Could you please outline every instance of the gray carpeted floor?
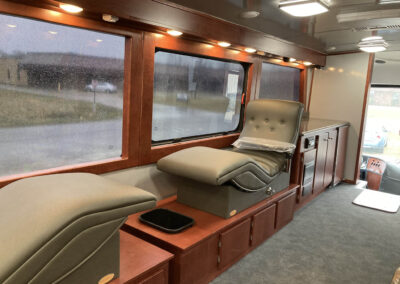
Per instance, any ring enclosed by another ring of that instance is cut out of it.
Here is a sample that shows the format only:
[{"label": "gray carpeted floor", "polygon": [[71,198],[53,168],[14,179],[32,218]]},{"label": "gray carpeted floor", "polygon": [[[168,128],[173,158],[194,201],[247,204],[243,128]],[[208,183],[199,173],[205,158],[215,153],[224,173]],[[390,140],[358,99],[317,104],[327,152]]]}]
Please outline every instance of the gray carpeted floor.
[{"label": "gray carpeted floor", "polygon": [[392,278],[396,268],[400,266],[400,211],[395,215],[357,206],[350,203],[362,191],[350,185],[342,185],[326,191],[305,207],[297,212],[293,221],[213,281],[212,284],[229,283],[269,283],[273,284],[286,283],[299,283],[316,284],[322,283],[337,284],[351,283],[374,284],[390,284]]}]

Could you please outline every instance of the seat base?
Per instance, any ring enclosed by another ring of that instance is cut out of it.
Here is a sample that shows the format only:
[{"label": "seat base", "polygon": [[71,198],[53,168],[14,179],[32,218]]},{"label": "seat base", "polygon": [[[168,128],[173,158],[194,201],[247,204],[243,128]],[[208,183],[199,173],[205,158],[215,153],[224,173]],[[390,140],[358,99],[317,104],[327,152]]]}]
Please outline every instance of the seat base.
[{"label": "seat base", "polygon": [[272,194],[269,194],[264,190],[253,192],[248,192],[242,191],[231,185],[226,185],[218,186],[202,183],[188,179],[182,179],[182,181],[177,189],[177,201],[194,208],[205,211],[224,218],[229,218],[278,192],[288,187],[290,180],[290,174],[287,172],[280,172],[269,185],[272,190]]},{"label": "seat base", "polygon": [[119,230],[117,230],[109,240],[93,255],[87,261],[72,272],[71,273],[55,282],[56,283],[64,284],[71,283],[102,283],[99,281],[109,275],[111,279],[119,278],[120,257],[119,253],[120,239]]}]

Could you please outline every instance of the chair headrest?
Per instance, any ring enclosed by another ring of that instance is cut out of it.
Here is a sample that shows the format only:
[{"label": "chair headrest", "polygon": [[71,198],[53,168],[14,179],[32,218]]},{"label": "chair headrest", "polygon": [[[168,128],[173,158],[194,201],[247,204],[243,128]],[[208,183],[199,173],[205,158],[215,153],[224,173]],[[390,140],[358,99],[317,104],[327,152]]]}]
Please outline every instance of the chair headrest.
[{"label": "chair headrest", "polygon": [[250,101],[246,109],[246,118],[244,127],[240,137],[252,137],[269,139],[296,144],[299,133],[300,126],[304,107],[302,103],[291,101],[265,99]]}]

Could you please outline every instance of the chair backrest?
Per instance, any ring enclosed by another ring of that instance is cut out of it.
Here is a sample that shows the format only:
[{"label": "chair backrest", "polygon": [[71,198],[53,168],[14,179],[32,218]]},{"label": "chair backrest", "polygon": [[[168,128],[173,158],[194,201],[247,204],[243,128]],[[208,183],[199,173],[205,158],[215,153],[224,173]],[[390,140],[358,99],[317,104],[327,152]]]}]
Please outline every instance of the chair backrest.
[{"label": "chair backrest", "polygon": [[251,137],[269,139],[296,144],[298,138],[303,111],[304,108],[302,104],[298,102],[282,100],[260,99],[260,100],[250,101],[246,109],[246,118],[244,127],[240,137]]}]

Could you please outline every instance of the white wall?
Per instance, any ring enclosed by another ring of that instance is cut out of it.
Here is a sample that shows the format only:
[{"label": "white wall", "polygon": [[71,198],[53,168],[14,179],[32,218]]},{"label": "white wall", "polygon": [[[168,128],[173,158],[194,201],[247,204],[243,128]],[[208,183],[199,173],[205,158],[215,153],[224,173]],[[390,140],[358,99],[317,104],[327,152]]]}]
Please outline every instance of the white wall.
[{"label": "white wall", "polygon": [[310,117],[330,119],[350,122],[349,137],[347,145],[347,153],[345,167],[345,179],[353,180],[355,167],[357,162],[357,155],[359,134],[361,122],[362,111],[366,81],[368,66],[369,54],[363,53],[355,53],[352,54],[328,56],[326,67],[322,70],[315,70],[314,80],[312,89],[310,111]]}]

